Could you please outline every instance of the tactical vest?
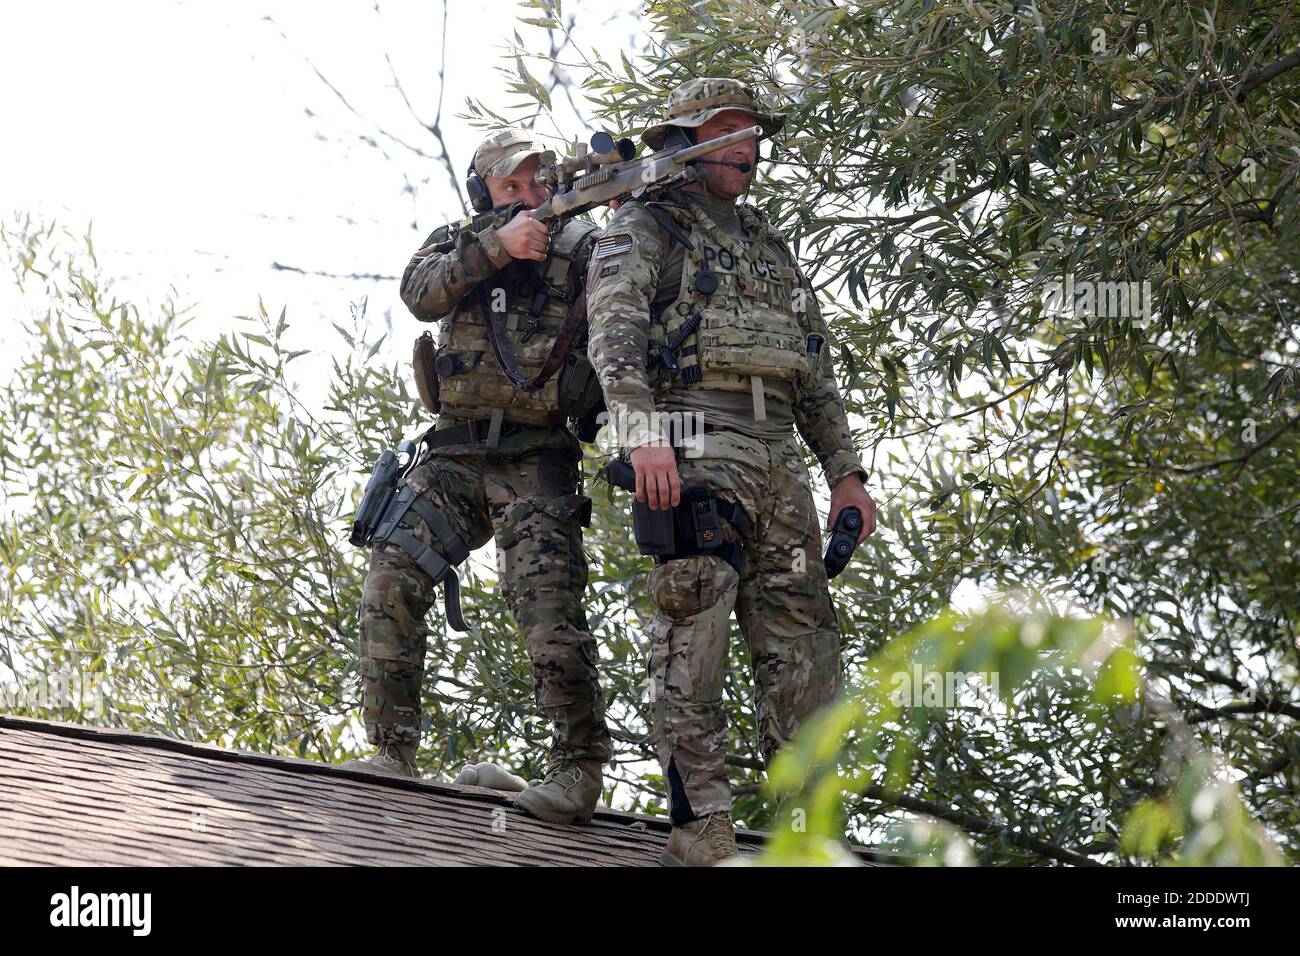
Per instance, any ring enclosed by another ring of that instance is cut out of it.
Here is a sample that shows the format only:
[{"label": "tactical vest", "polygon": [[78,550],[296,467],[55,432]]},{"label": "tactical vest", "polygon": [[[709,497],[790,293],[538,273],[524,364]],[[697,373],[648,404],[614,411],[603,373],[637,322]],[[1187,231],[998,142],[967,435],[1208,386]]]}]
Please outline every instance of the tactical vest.
[{"label": "tactical vest", "polygon": [[[696,331],[681,342],[674,354],[680,372],[670,375],[663,364],[658,363],[652,385],[656,393],[683,387],[746,392],[753,394],[756,420],[765,419],[764,402],[768,397],[793,404],[816,376],[816,354],[809,353],[809,335],[818,334],[824,342],[826,333],[808,295],[798,294],[803,308],[796,308],[796,290],[801,286],[789,252],[758,211],[747,204],[737,208],[742,224],[753,243],[748,253],[741,238],[724,232],[699,206],[688,202],[683,209],[673,209],[674,218],[689,235],[695,248],[686,250],[676,299],[652,318],[650,332],[651,354],[675,339],[698,311],[700,318]],[[734,264],[730,269],[705,268],[702,238],[719,250],[719,258],[730,257]],[[700,272],[712,272],[718,283],[710,295],[696,287]],[[774,268],[762,258],[770,242],[787,262]]]},{"label": "tactical vest", "polygon": [[[567,418],[580,417],[596,405],[601,396],[599,382],[585,355],[585,340],[576,344],[562,368],[534,392],[516,388],[499,368],[489,342],[483,308],[502,308],[508,337],[521,372],[532,377],[540,370],[572,305],[581,290],[590,243],[586,241],[598,228],[593,224],[570,219],[552,242],[550,268],[545,278],[541,274],[542,263],[529,260],[514,260],[465,296],[449,316],[440,321],[437,361],[441,413],[457,418],[488,419],[500,408],[505,420],[534,425],[562,425]],[[537,294],[547,289],[552,293],[536,318],[530,313]]]}]

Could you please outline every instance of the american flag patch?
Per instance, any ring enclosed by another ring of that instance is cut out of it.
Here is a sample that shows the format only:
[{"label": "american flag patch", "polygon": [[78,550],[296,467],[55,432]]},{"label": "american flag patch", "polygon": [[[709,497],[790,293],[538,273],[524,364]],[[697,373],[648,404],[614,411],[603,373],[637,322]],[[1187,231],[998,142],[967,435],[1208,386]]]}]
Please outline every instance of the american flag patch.
[{"label": "american flag patch", "polygon": [[593,255],[597,259],[624,253],[631,249],[633,241],[631,236],[624,234],[611,236],[599,239],[596,243]]}]

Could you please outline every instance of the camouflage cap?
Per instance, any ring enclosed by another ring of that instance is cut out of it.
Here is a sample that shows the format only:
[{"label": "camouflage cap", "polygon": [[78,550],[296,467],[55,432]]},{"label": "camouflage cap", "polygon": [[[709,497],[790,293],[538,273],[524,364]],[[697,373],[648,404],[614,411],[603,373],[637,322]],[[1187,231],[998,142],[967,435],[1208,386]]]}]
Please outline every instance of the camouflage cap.
[{"label": "camouflage cap", "polygon": [[666,120],[642,131],[641,139],[653,149],[661,149],[668,126],[698,127],[720,112],[729,109],[740,109],[752,114],[767,136],[773,135],[783,127],[786,118],[784,114],[767,113],[761,110],[759,101],[752,89],[737,80],[728,78],[696,78],[680,84],[669,95]]},{"label": "camouflage cap", "polygon": [[526,130],[515,128],[505,128],[488,135],[476,149],[473,160],[473,168],[482,177],[508,177],[528,156],[542,152],[547,148],[533,138],[532,134]]}]

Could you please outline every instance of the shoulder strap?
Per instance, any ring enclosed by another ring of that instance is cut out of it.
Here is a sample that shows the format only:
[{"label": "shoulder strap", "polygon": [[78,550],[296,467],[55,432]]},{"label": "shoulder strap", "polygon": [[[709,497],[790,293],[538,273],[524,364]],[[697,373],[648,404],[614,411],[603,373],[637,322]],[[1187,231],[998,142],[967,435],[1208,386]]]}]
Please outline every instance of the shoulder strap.
[{"label": "shoulder strap", "polygon": [[519,368],[501,316],[490,308],[485,287],[481,283],[478,287],[481,307],[484,314],[487,337],[499,367],[514,386],[525,391],[537,391],[559,369],[575,345],[587,332],[586,289],[580,292],[571,307],[542,366],[536,375],[529,378]]},{"label": "shoulder strap", "polygon": [[655,219],[662,231],[689,250],[694,250],[694,243],[669,212],[654,204],[646,204],[645,208]]}]

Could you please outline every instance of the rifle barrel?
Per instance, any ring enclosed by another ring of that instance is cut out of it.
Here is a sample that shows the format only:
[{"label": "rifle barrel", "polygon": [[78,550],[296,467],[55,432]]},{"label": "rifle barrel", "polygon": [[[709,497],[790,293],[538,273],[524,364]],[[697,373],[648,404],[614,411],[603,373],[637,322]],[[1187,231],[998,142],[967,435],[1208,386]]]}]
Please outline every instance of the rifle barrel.
[{"label": "rifle barrel", "polygon": [[763,131],[761,126],[756,125],[751,127],[720,136],[679,150],[672,155],[673,161],[679,165],[697,159],[718,149],[722,149],[743,141],[760,137]]}]

